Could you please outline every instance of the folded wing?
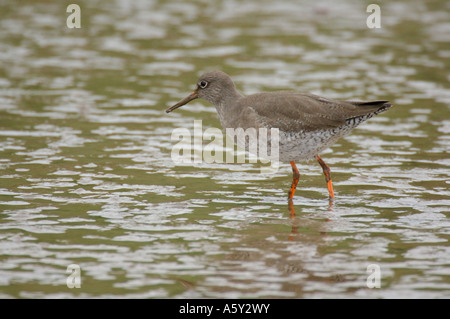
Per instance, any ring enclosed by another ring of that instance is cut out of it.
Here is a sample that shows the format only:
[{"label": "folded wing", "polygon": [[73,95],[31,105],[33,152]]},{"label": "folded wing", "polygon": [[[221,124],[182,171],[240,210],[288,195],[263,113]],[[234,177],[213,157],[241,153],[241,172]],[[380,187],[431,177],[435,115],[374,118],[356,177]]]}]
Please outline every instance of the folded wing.
[{"label": "folded wing", "polygon": [[345,125],[347,120],[365,116],[372,114],[374,115],[386,110],[392,105],[385,101],[370,101],[366,102],[352,101],[340,101],[323,98],[315,95],[292,92],[270,92],[251,95],[243,98],[239,102],[243,111],[242,115],[242,123],[254,123],[260,127],[276,127],[285,132],[313,131],[323,129],[331,129]]}]

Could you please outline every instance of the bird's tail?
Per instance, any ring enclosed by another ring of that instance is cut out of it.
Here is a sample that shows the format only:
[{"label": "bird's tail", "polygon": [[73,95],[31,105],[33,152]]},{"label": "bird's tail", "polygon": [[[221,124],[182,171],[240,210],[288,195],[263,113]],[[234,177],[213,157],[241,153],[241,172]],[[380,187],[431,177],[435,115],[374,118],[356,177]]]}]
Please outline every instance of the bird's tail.
[{"label": "bird's tail", "polygon": [[355,105],[359,106],[362,108],[367,108],[367,113],[364,115],[357,116],[349,118],[345,121],[349,124],[358,125],[358,124],[367,120],[372,117],[388,110],[392,105],[389,101],[385,101],[379,100],[380,101],[358,102],[349,102]]}]

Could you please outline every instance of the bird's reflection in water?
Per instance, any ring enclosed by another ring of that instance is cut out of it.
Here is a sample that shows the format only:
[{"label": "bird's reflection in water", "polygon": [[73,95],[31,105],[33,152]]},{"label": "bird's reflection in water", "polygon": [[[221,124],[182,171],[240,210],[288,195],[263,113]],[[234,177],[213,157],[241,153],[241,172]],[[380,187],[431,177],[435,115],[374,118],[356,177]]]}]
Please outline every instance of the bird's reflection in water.
[{"label": "bird's reflection in water", "polygon": [[[290,197],[288,200],[288,206],[291,222],[291,232],[288,238],[289,241],[293,241],[295,237],[298,233],[298,229],[300,226],[300,220],[296,215],[294,207],[293,201]],[[331,212],[333,211],[334,203],[334,199],[330,197],[329,200],[328,207],[328,211]],[[321,232],[321,234],[326,234],[326,232]]]}]

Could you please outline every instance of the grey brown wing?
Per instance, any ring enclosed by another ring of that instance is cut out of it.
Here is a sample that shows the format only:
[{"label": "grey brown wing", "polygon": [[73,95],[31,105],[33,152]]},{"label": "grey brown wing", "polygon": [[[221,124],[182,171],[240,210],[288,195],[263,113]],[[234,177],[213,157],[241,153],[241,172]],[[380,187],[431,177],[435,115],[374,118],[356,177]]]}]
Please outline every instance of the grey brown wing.
[{"label": "grey brown wing", "polygon": [[240,102],[247,107],[243,114],[242,124],[255,122],[256,126],[269,128],[276,127],[285,132],[311,131],[322,129],[330,129],[345,125],[347,120],[374,113],[377,114],[385,110],[391,106],[387,101],[370,101],[366,102],[352,101],[343,101],[333,100],[310,94],[305,94],[293,92],[274,92],[251,95],[245,98]]},{"label": "grey brown wing", "polygon": [[257,94],[246,98],[240,103],[245,103],[242,123],[256,123],[257,126],[264,127],[276,127],[285,132],[311,131],[322,129],[330,129],[344,125],[347,119],[357,116],[360,116],[372,112],[372,106],[359,107],[359,105],[344,101],[336,101],[323,98],[315,95],[286,92],[273,92],[275,93]]}]

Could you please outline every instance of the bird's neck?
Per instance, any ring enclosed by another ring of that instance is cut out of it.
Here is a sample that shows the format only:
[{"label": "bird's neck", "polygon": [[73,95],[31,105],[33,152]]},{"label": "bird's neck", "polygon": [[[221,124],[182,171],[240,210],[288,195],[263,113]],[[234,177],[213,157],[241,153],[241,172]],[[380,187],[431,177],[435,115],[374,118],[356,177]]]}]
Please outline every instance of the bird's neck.
[{"label": "bird's neck", "polygon": [[223,128],[234,127],[233,123],[234,123],[239,114],[238,106],[238,102],[243,96],[235,89],[232,91],[222,95],[223,97],[221,100],[216,102],[215,105],[218,115],[220,121]]}]

